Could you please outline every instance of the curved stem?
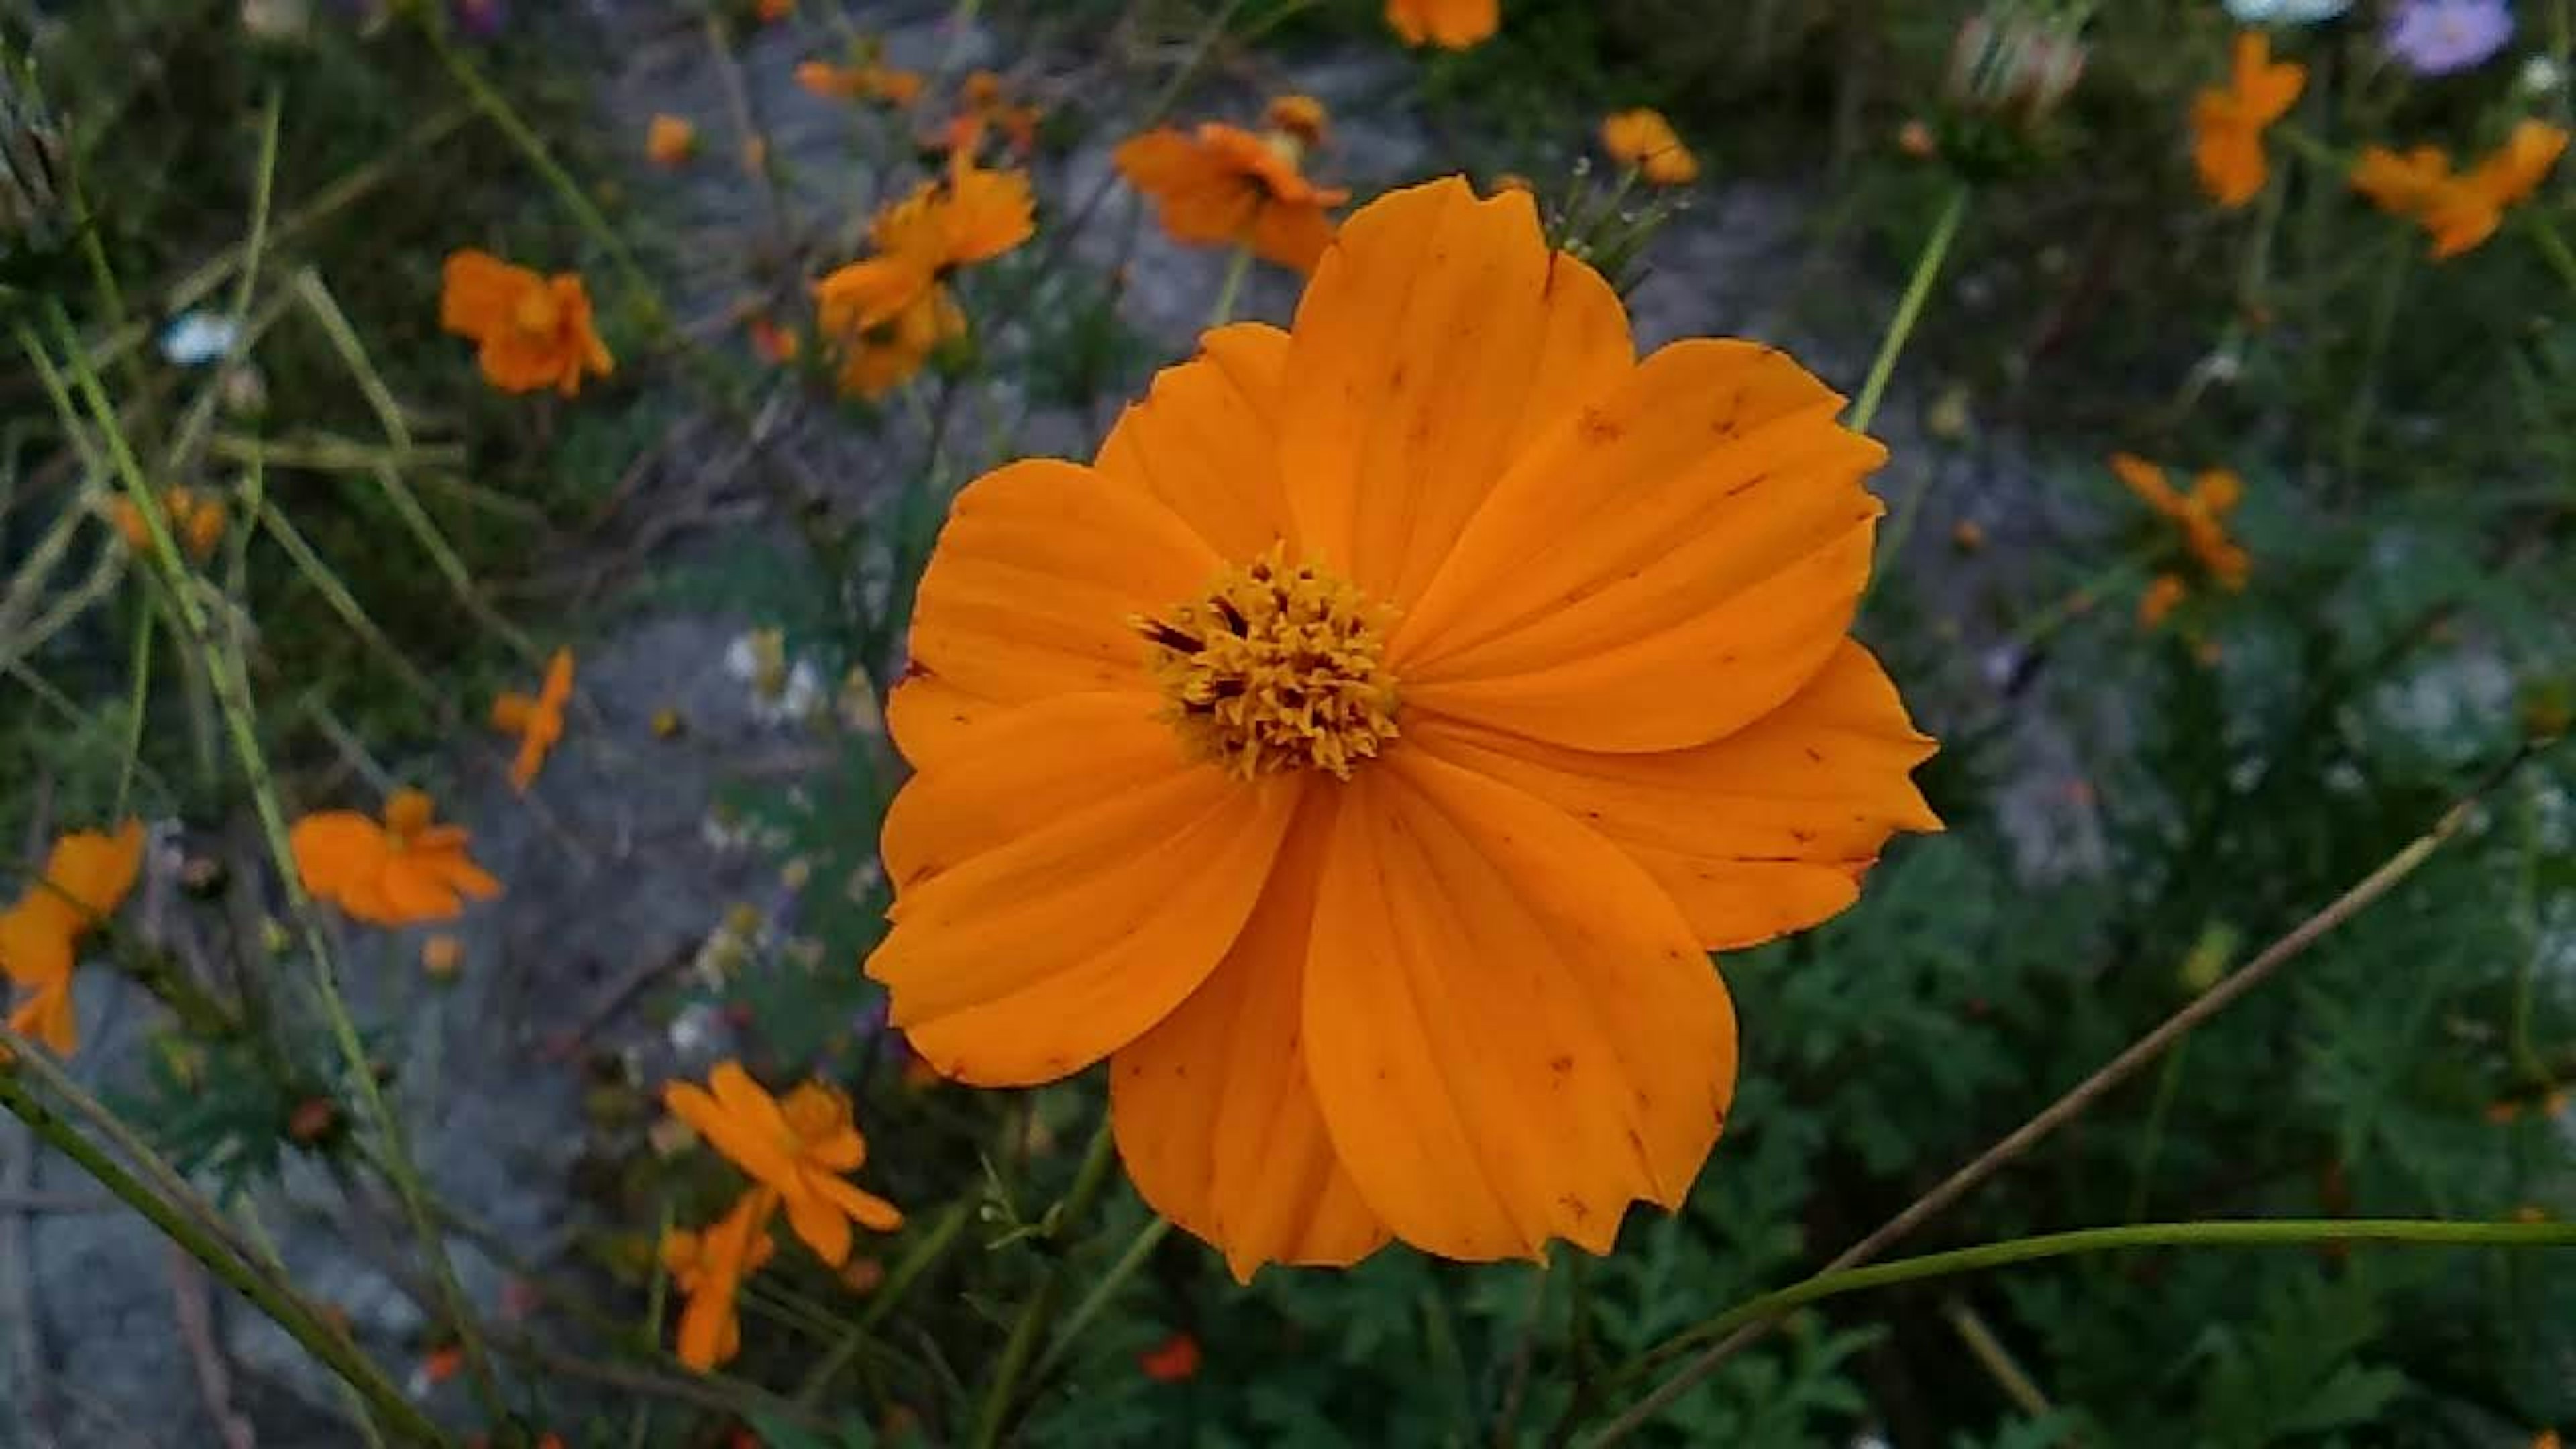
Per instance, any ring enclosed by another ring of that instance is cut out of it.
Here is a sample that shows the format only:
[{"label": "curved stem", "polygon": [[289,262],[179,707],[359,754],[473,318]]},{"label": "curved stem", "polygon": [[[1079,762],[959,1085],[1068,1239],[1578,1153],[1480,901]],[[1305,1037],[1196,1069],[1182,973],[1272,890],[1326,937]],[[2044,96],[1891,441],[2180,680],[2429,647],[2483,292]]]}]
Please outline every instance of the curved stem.
[{"label": "curved stem", "polygon": [[1217,299],[1212,308],[1206,329],[1211,330],[1224,326],[1231,321],[1252,260],[1252,250],[1248,244],[1238,244],[1229,261]]},{"label": "curved stem", "polygon": [[[1881,404],[1895,366],[1923,312],[1934,283],[1965,218],[1972,193],[1967,183],[1956,184],[1917,258],[1915,267],[1846,424],[1853,431],[1867,433]],[[1916,524],[1928,487],[1929,474],[1918,474],[1909,486],[1878,549],[1874,573],[1882,572],[1898,556]]]}]

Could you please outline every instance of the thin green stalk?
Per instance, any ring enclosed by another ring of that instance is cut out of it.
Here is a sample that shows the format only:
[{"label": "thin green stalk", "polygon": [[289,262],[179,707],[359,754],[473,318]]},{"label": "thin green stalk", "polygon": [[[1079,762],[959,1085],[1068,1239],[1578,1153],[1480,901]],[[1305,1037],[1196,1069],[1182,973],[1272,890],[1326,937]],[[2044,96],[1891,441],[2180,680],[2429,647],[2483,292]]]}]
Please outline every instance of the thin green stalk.
[{"label": "thin green stalk", "polygon": [[2015,623],[2005,636],[2007,642],[2026,648],[2039,644],[2072,619],[2087,613],[2132,577],[2146,573],[2150,562],[2146,553],[2135,553],[2118,559],[2038,611]]},{"label": "thin green stalk", "polygon": [[142,515],[187,636],[207,668],[225,728],[245,778],[280,885],[299,922],[311,962],[315,995],[370,1125],[384,1141],[383,1165],[405,1207],[447,1314],[453,1321],[476,1392],[493,1420],[507,1417],[497,1382],[414,1167],[401,1124],[388,1103],[338,985],[334,956],[301,883],[277,789],[258,738],[256,712],[241,679],[221,663],[226,653],[203,606],[189,584],[191,576],[158,498],[154,495],[118,421],[114,406],[57,303],[53,309],[55,325],[70,346],[69,363],[130,499]]},{"label": "thin green stalk", "polygon": [[[1897,363],[1928,302],[1932,288],[1967,215],[1972,189],[1962,182],[1954,187],[1918,256],[1913,272],[1846,423],[1853,431],[1865,433],[1873,423]],[[1899,556],[1917,521],[1928,486],[1928,474],[1920,474],[1910,485],[1878,550],[1874,575],[1882,572]]]},{"label": "thin green stalk", "polygon": [[2555,271],[2572,289],[2576,289],[2576,253],[2547,217],[2537,212],[2529,212],[2526,227]]},{"label": "thin green stalk", "polygon": [[337,615],[390,667],[409,689],[426,700],[444,704],[445,697],[376,624],[348,589],[281,510],[264,499],[257,515],[265,532],[276,540]]},{"label": "thin green stalk", "polygon": [[1041,1382],[1075,1349],[1085,1329],[1109,1307],[1119,1290],[1138,1272],[1172,1227],[1168,1220],[1156,1215],[1139,1230],[1117,1260],[1068,1315],[1031,1374],[1032,1381]]},{"label": "thin green stalk", "polygon": [[[386,1442],[372,1415],[366,1411],[366,1399],[346,1380],[335,1378],[334,1385],[352,1422],[369,1449],[386,1449]],[[245,1195],[234,1204],[235,1218],[244,1236],[267,1261],[278,1262],[279,1254],[252,1201]]]},{"label": "thin green stalk", "polygon": [[961,1202],[953,1205],[937,1219],[930,1231],[899,1260],[843,1336],[812,1369],[794,1397],[799,1405],[811,1407],[838,1373],[861,1352],[872,1329],[902,1300],[914,1285],[943,1258],[960,1237],[971,1216],[972,1204]]},{"label": "thin green stalk", "polygon": [[373,1412],[406,1438],[422,1445],[445,1446],[450,1442],[368,1359],[289,1288],[250,1267],[228,1237],[208,1231],[205,1225],[161,1197],[30,1094],[13,1068],[0,1068],[0,1103],[38,1137],[75,1162],[105,1189],[138,1212],[221,1281],[248,1300],[362,1397]]},{"label": "thin green stalk", "polygon": [[[1823,1273],[1745,1302],[1683,1332],[1676,1341],[1693,1344],[1719,1339],[1743,1325],[1775,1318],[1817,1301],[1889,1286],[2081,1254],[2160,1248],[2292,1247],[2363,1243],[2512,1248],[2576,1248],[2576,1222],[2475,1222],[2405,1219],[2325,1219],[2144,1223],[2046,1234]],[[1586,1447],[1598,1449],[1625,1437],[1628,1429],[1616,1424]]]},{"label": "thin green stalk", "polygon": [[1239,244],[1231,256],[1216,300],[1211,310],[1207,331],[1224,326],[1232,320],[1242,287],[1248,274],[1253,255],[1249,244]]},{"label": "thin green stalk", "polygon": [[139,604],[135,608],[136,620],[130,657],[129,716],[111,817],[125,817],[135,771],[140,757],[144,721],[149,704],[155,613],[149,605]]},{"label": "thin green stalk", "polygon": [[[255,176],[250,228],[243,244],[243,261],[234,292],[232,316],[238,321],[248,318],[268,240],[282,111],[282,91],[273,80],[267,89]],[[237,349],[248,345],[246,335],[234,343]]]},{"label": "thin green stalk", "polygon": [[[977,1449],[994,1449],[1013,1418],[1021,1380],[1037,1354],[1066,1282],[1066,1262],[1060,1257],[1047,1270],[1019,1316],[984,1395],[971,1443]],[[1069,1191],[1048,1216],[1048,1235],[1060,1241],[1084,1218],[1107,1180],[1116,1155],[1112,1128],[1105,1114]]]},{"label": "thin green stalk", "polygon": [[2363,362],[2343,422],[2338,449],[2339,472],[2347,486],[2360,462],[2361,454],[2376,407],[2379,390],[2379,377],[2414,256],[2414,246],[2410,238],[2396,238],[2373,296],[2366,327]]}]

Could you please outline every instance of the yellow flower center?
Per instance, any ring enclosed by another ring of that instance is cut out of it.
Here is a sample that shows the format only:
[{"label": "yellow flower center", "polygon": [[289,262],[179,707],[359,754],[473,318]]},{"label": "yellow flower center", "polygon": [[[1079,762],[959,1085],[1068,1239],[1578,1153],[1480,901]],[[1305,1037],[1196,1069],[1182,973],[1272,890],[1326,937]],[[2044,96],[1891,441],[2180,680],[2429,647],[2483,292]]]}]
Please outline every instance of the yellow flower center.
[{"label": "yellow flower center", "polygon": [[1372,602],[1355,586],[1309,565],[1287,566],[1282,545],[1246,565],[1226,567],[1202,597],[1176,605],[1168,619],[1139,617],[1130,622],[1149,643],[1148,667],[1169,703],[1166,713],[1190,752],[1244,779],[1302,766],[1323,770],[1343,780],[1397,736],[1397,685],[1382,660],[1392,611]]}]

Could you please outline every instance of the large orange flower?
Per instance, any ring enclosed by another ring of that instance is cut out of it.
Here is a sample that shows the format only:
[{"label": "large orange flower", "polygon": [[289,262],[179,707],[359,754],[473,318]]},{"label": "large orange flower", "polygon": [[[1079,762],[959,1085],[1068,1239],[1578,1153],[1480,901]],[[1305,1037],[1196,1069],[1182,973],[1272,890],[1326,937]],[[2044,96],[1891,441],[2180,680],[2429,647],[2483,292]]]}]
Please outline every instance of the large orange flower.
[{"label": "large orange flower", "polygon": [[1129,138],[1113,153],[1116,166],[1129,183],[1155,201],[1161,226],[1173,239],[1190,245],[1244,246],[1265,259],[1303,272],[1311,270],[1331,239],[1334,225],[1327,212],[1348,200],[1348,191],[1316,186],[1300,172],[1302,149],[1287,131],[1258,134],[1221,123],[1204,123],[1193,133],[1167,128]]},{"label": "large orange flower", "polygon": [[878,1232],[898,1231],[904,1219],[896,1207],[844,1180],[866,1162],[866,1147],[846,1096],[822,1082],[808,1081],[791,1090],[783,1102],[771,1096],[735,1061],[715,1067],[706,1090],[689,1083],[672,1083],[665,1090],[665,1106],[751,1177],[779,1195],[796,1235],[831,1266],[843,1265],[851,1251],[853,1221]]},{"label": "large orange flower", "polygon": [[2483,245],[2500,227],[2504,211],[2534,194],[2568,146],[2569,132],[2539,120],[2520,121],[2503,145],[2464,174],[2452,175],[2448,157],[2438,148],[2421,145],[2401,154],[2376,146],[2366,148],[2350,175],[2350,184],[2385,211],[2417,221],[2432,239],[2432,255],[2443,261]]},{"label": "large orange flower", "polygon": [[0,972],[30,994],[16,1005],[7,1020],[11,1030],[39,1041],[59,1055],[69,1056],[79,1045],[72,986],[80,939],[121,905],[139,874],[145,838],[140,822],[128,820],[113,835],[81,830],[57,840],[39,877],[28,882],[18,899],[0,918]]},{"label": "large orange flower", "polygon": [[491,717],[495,728],[519,738],[519,746],[512,765],[511,778],[514,787],[523,794],[533,782],[548,755],[561,738],[565,727],[564,712],[572,692],[575,656],[569,648],[558,650],[551,658],[538,694],[534,697],[514,691],[505,692],[495,699]]},{"label": "large orange flower", "polygon": [[1449,49],[1467,49],[1491,37],[1499,27],[1500,0],[1387,0],[1386,21],[1411,46],[1430,44]]},{"label": "large orange flower", "polygon": [[767,1229],[778,1203],[778,1193],[764,1186],[748,1190],[725,1216],[702,1231],[667,1230],[660,1246],[661,1259],[686,1301],[678,1326],[677,1355],[685,1366],[704,1373],[733,1358],[740,1350],[740,1332],[737,1301],[742,1282],[774,1256],[775,1244]]},{"label": "large orange flower", "polygon": [[2250,29],[2237,35],[2229,84],[2202,91],[2193,104],[2194,161],[2204,188],[2222,207],[2242,207],[2261,191],[2269,172],[2262,139],[2266,130],[2290,111],[2303,89],[2307,70],[2299,64],[2271,62],[2268,36]]},{"label": "large orange flower", "polygon": [[299,819],[290,833],[290,844],[304,888],[318,898],[331,901],[355,919],[395,927],[452,919],[462,912],[464,898],[487,899],[501,894],[501,885],[467,856],[468,832],[461,827],[432,825],[436,808],[426,793],[408,788],[395,791],[386,802],[382,823],[353,811],[316,812]]},{"label": "large orange flower", "polygon": [[869,961],[913,1047],[946,1076],[997,1087],[1055,1080],[1111,1055],[1117,1142],[1144,1197],[1249,1275],[1262,1262],[1349,1263],[1392,1236],[1455,1258],[1532,1256],[1553,1236],[1606,1252],[1631,1199],[1678,1205],[1724,1124],[1737,1058],[1729,998],[1704,954],[1805,928],[1845,908],[1891,832],[1939,828],[1907,773],[1930,753],[1877,662],[1848,635],[1883,507],[1861,485],[1885,450],[1835,424],[1843,400],[1778,351],[1738,341],[1683,341],[1639,362],[1615,291],[1582,260],[1549,250],[1526,193],[1481,200],[1455,178],[1385,196],[1353,217],[1320,264],[1289,333],[1255,323],[1217,329],[1118,423],[1092,466],[1030,460],[994,471],[962,492],[924,578],[891,727],[915,774],[885,824],[893,929]]},{"label": "large orange flower", "polygon": [[472,248],[453,252],[445,261],[441,302],[441,327],[479,343],[479,363],[488,382],[505,392],[522,393],[553,387],[566,397],[577,395],[585,373],[611,374],[615,362],[593,327],[591,303],[580,277],[566,272],[549,278]]}]

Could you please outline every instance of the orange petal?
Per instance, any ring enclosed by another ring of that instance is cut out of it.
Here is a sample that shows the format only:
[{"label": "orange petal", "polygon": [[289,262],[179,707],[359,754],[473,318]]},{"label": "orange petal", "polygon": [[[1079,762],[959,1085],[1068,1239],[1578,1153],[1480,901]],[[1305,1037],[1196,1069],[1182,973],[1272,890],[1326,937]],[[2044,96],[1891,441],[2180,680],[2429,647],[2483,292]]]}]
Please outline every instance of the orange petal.
[{"label": "orange petal", "polygon": [[39,899],[33,896],[0,916],[0,971],[19,986],[38,989],[70,979],[76,961],[73,938],[76,927],[57,912],[46,910]]},{"label": "orange petal", "polygon": [[[57,1056],[68,1058],[76,1052],[79,1041],[77,1016],[70,976],[66,975],[42,987],[13,1007],[8,1019],[10,1030],[41,1044]],[[0,1050],[0,1060],[5,1060],[6,1052]]]},{"label": "orange petal", "polygon": [[139,875],[145,838],[140,821],[128,820],[112,835],[91,831],[74,832],[59,839],[50,852],[43,878],[66,908],[77,902],[79,924],[85,928],[99,918],[113,913],[126,897]]},{"label": "orange petal", "polygon": [[1374,598],[1403,608],[1421,592],[1479,506],[1534,437],[1619,380],[1634,357],[1625,315],[1611,289],[1586,264],[1547,248],[1530,197],[1517,191],[1480,201],[1466,182],[1453,178],[1385,195],[1350,218],[1318,268],[1295,320],[1280,414],[1280,460],[1300,552],[1350,578]]},{"label": "orange petal", "polygon": [[886,1233],[899,1232],[904,1220],[901,1211],[892,1204],[839,1178],[817,1176],[809,1179],[809,1185],[843,1215],[872,1231]]},{"label": "orange petal", "polygon": [[1683,748],[1721,736],[1775,709],[1821,668],[1846,632],[1868,573],[1873,522],[1884,509],[1860,484],[1885,450],[1833,422],[1841,400],[1783,354],[1741,342],[1689,341],[1661,350],[1616,391],[1562,422],[1518,464],[1464,534],[1439,578],[1398,628],[1387,655],[1408,708],[1448,714],[1577,748],[1627,752]]},{"label": "orange petal", "polygon": [[1626,851],[1673,897],[1706,948],[1747,946],[1816,924],[1853,903],[1861,876],[1894,831],[1940,829],[1908,773],[1937,747],[1910,724],[1894,686],[1866,648],[1847,640],[1815,679],[1772,714],[1706,746],[1655,754],[1602,754],[1566,749],[1434,718],[1407,728],[1407,744],[1526,792],[1591,826]]},{"label": "orange petal", "polygon": [[1302,1016],[1310,1076],[1336,1151],[1369,1205],[1402,1240],[1465,1260],[1536,1255],[1551,1236],[1605,1253],[1632,1198],[1677,1206],[1721,1130],[1736,1074],[1736,1030],[1724,987],[1673,901],[1618,848],[1548,804],[1419,751],[1401,748],[1345,786],[1337,829],[1321,877]]},{"label": "orange petal", "polygon": [[440,310],[443,330],[477,338],[510,330],[514,310],[525,293],[543,285],[542,279],[534,272],[473,248],[451,253],[444,262]]},{"label": "orange petal", "polygon": [[[674,1082],[665,1087],[664,1107],[699,1133],[708,1144],[760,1182],[774,1186],[794,1180],[796,1168],[784,1145],[784,1121],[776,1119],[776,1108],[736,1062],[719,1063],[709,1078],[712,1091],[687,1082]],[[746,1087],[768,1106],[765,1113],[742,1094]]]},{"label": "orange petal", "polygon": [[849,1217],[814,1190],[811,1177],[800,1175],[781,1191],[791,1231],[828,1265],[838,1267],[847,1262],[853,1243],[853,1236]]},{"label": "orange petal", "polygon": [[[923,878],[897,896],[892,931],[869,958],[866,972],[890,988],[893,1023],[943,1076],[988,1085],[1023,1085],[1066,1076],[1133,1040],[1194,991],[1233,942],[1261,889],[1304,781],[1293,775],[1243,783],[1209,766],[1182,761],[1176,747],[1166,777],[1070,808]],[[996,770],[1015,777],[1086,771],[1128,703],[1089,697],[1047,701],[1011,716],[1011,725],[1037,733],[1051,723],[1056,740],[1041,751],[980,748],[948,771]],[[917,871],[922,854],[906,840],[889,851]],[[1003,792],[974,786],[959,792],[997,801]],[[940,789],[924,775],[905,789]],[[1153,727],[1128,715],[1127,730]]]},{"label": "orange petal", "polygon": [[1128,622],[1132,615],[1163,610],[1204,590],[1220,567],[1218,559],[1178,516],[1139,490],[1117,484],[1078,464],[1026,460],[989,473],[960,493],[920,586],[910,648],[917,664],[971,695],[1012,704],[1066,693],[1146,689],[1145,647]]},{"label": "orange petal", "polygon": [[1117,1053],[1112,1068],[1112,1118],[1120,1151],[1138,1191],[1157,1212],[1220,1249],[1238,1280],[1248,1281],[1264,1262],[1345,1266],[1374,1251],[1388,1235],[1339,1164],[1309,1083],[1298,1023],[1318,871],[1331,833],[1334,790],[1315,791],[1283,844],[1280,865],[1234,946],[1195,993],[1152,1030]]},{"label": "orange petal", "polygon": [[918,770],[926,770],[942,760],[955,759],[967,751],[976,728],[985,721],[1012,708],[973,696],[933,674],[917,668],[892,689],[885,710],[886,725],[904,759]]},{"label": "orange petal", "polygon": [[305,888],[315,895],[333,899],[349,880],[376,876],[382,869],[389,847],[384,830],[374,819],[348,810],[313,813],[299,819],[290,832],[290,848]]},{"label": "orange petal", "polygon": [[1103,476],[1141,488],[1190,525],[1218,557],[1232,561],[1256,558],[1287,533],[1286,503],[1280,479],[1276,422],[1279,390],[1289,348],[1288,334],[1262,324],[1245,322],[1205,333],[1200,357],[1157,374],[1145,399],[1129,407],[1104,442],[1096,467]]}]

